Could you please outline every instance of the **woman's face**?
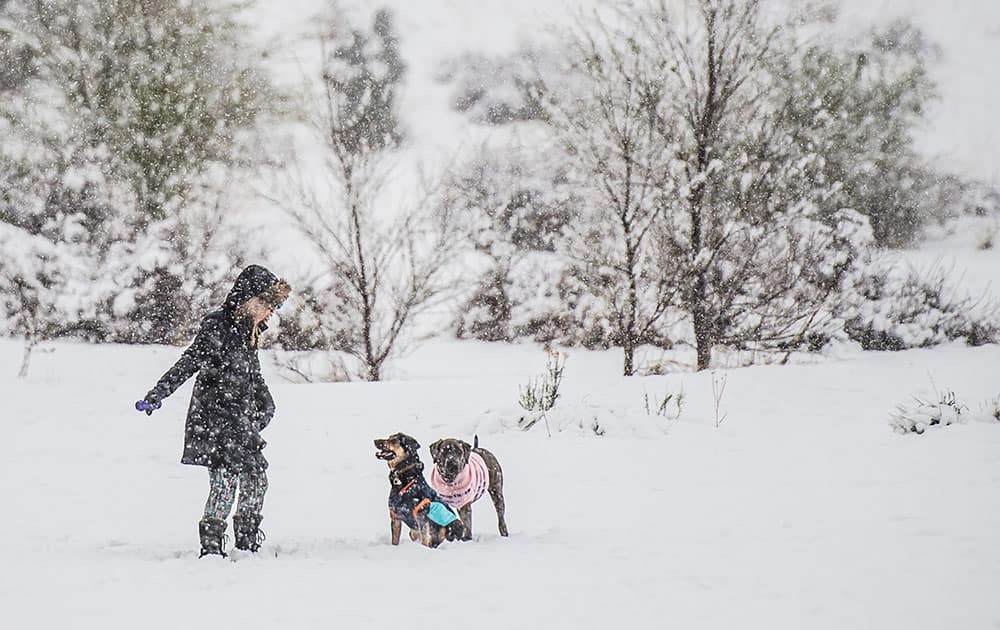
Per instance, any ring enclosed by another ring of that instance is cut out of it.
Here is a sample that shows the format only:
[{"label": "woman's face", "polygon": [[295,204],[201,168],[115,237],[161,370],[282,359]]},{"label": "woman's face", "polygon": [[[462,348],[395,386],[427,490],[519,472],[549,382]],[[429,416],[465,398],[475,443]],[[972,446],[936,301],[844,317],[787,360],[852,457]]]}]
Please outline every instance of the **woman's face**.
[{"label": "woman's face", "polygon": [[250,300],[248,304],[248,310],[253,320],[254,326],[270,318],[274,311],[274,306],[259,298],[258,296]]}]

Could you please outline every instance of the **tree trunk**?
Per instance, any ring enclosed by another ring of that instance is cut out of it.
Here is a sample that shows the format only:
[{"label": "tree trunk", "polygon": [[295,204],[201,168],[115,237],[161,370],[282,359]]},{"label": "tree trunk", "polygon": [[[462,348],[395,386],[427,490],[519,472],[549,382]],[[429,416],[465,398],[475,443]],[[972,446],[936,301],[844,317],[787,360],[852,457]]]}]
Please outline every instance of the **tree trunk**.
[{"label": "tree trunk", "polygon": [[707,283],[704,271],[697,266],[702,243],[702,237],[701,226],[703,189],[699,188],[692,196],[690,213],[692,224],[691,243],[691,266],[695,275],[691,293],[687,296],[688,307],[691,314],[697,354],[697,371],[708,369],[711,361],[712,346],[714,342],[707,305]]},{"label": "tree trunk", "polygon": [[697,372],[710,367],[714,337],[711,330],[710,319],[707,309],[706,282],[702,272],[698,272],[698,276],[695,280],[690,299],[690,305],[697,356]]},{"label": "tree trunk", "polygon": [[623,372],[625,376],[632,376],[634,372],[634,356],[635,346],[634,342],[630,337],[626,337],[623,341],[623,349],[624,361]]},{"label": "tree trunk", "polygon": [[19,378],[27,378],[32,351],[36,343],[35,339],[30,336],[25,338],[24,354],[23,352],[22,363],[18,375]]},{"label": "tree trunk", "polygon": [[[622,343],[623,343],[624,361],[623,371],[625,376],[632,376],[634,372],[634,353],[636,345],[636,325],[638,314],[638,283],[635,267],[635,253],[632,245],[626,244],[626,266],[628,270],[628,302],[626,306],[626,320]],[[631,234],[627,232],[625,238],[631,238]]]},{"label": "tree trunk", "polygon": [[695,130],[697,174],[704,178],[693,187],[689,197],[691,225],[691,262],[696,276],[689,302],[695,337],[698,371],[708,369],[711,362],[712,346],[714,342],[707,305],[707,282],[704,270],[698,267],[703,243],[702,223],[706,212],[704,206],[707,182],[707,173],[710,162],[710,149],[717,118],[717,94],[718,84],[716,50],[716,9],[707,9],[705,14],[707,38],[707,82],[702,113]]},{"label": "tree trunk", "polygon": [[695,329],[696,341],[697,363],[696,371],[701,371],[709,368],[711,364],[712,352],[712,343],[708,334],[699,330],[700,327],[696,324]]}]

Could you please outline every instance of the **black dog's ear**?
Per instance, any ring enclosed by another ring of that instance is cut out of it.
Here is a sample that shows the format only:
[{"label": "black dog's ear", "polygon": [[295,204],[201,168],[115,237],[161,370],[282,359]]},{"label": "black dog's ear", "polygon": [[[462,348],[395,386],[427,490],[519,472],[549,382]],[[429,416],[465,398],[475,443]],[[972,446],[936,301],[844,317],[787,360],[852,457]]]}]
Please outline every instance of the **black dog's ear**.
[{"label": "black dog's ear", "polygon": [[431,455],[432,461],[437,462],[443,440],[438,440],[429,445],[429,451]]},{"label": "black dog's ear", "polygon": [[419,450],[420,446],[416,439],[408,435],[400,433],[399,436],[399,441],[405,452],[410,453],[415,453]]}]

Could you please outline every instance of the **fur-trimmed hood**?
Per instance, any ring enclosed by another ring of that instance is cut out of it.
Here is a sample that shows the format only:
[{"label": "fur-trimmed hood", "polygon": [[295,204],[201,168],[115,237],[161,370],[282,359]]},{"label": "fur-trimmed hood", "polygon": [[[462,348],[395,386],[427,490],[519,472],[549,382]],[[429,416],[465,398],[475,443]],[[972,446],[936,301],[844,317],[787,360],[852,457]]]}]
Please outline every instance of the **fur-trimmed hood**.
[{"label": "fur-trimmed hood", "polygon": [[225,300],[223,310],[233,315],[242,304],[255,297],[259,297],[268,303],[276,306],[282,303],[290,293],[290,286],[285,280],[280,279],[264,267],[257,265],[250,265],[239,274]]}]

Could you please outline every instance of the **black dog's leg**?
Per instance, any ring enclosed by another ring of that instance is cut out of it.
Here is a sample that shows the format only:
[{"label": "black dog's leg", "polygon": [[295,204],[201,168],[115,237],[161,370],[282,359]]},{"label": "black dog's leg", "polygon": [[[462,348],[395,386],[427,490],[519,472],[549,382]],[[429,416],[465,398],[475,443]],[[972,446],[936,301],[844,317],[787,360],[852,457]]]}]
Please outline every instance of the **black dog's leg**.
[{"label": "black dog's leg", "polygon": [[400,540],[401,528],[401,522],[399,519],[391,518],[390,522],[391,538],[391,545],[398,545]]}]

